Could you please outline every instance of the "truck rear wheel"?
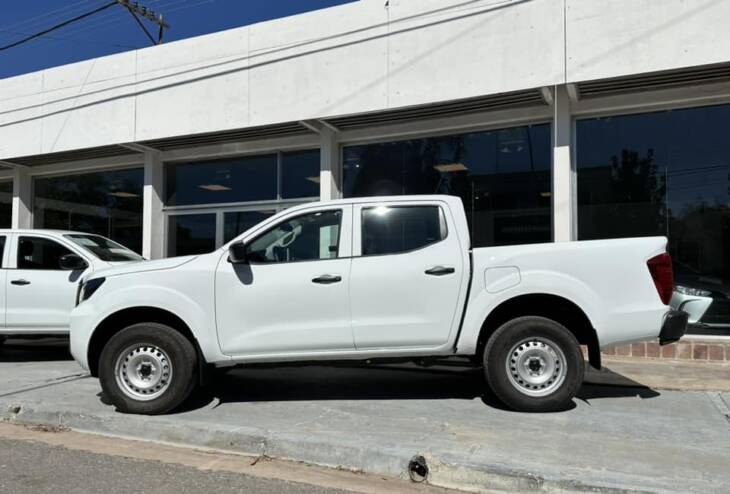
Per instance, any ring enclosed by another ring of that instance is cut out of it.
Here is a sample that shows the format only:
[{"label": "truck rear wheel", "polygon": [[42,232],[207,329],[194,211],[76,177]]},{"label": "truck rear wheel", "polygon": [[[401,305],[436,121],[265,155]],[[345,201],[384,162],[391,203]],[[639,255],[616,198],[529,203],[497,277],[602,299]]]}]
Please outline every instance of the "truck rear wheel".
[{"label": "truck rear wheel", "polygon": [[192,343],[181,333],[166,325],[155,323],[143,323],[130,326],[115,334],[104,347],[99,362],[99,379],[104,393],[120,412],[142,414],[161,414],[172,410],[185,401],[193,390],[197,382],[197,353]]},{"label": "truck rear wheel", "polygon": [[525,412],[547,412],[563,410],[570,405],[583,381],[585,369],[585,362],[578,342],[574,335],[562,325],[548,318],[533,316],[527,316],[514,319],[505,323],[491,336],[484,349],[483,361],[487,382],[499,399],[512,409]]}]

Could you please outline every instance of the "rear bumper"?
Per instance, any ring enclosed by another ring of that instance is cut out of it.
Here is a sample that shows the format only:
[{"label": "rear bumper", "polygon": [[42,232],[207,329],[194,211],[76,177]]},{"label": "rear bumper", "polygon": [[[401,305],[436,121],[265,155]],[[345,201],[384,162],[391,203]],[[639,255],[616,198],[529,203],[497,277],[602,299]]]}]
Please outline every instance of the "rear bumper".
[{"label": "rear bumper", "polygon": [[689,315],[685,312],[677,310],[670,310],[665,316],[659,336],[660,345],[666,345],[678,341],[685,333],[687,329],[688,319]]}]

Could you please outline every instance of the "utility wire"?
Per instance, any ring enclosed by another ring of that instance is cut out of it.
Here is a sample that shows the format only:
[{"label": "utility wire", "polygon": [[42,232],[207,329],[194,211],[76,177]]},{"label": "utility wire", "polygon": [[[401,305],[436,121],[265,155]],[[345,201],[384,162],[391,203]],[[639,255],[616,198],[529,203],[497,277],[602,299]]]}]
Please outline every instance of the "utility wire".
[{"label": "utility wire", "polygon": [[119,4],[116,0],[103,6],[55,25],[47,29],[12,43],[0,47],[0,52],[14,47],[34,39],[61,28],[67,25],[85,18]]},{"label": "utility wire", "polygon": [[24,30],[29,30],[41,24],[61,19],[74,11],[83,10],[85,6],[80,5],[90,2],[94,0],[82,0],[71,4],[28,18],[13,23],[5,26],[0,27],[0,31],[5,31],[12,32],[12,30],[22,26]]}]

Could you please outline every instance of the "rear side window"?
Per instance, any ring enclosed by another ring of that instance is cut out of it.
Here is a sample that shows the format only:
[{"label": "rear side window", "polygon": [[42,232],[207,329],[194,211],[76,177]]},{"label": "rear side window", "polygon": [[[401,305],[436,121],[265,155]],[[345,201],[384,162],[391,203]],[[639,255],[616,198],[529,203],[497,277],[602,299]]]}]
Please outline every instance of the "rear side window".
[{"label": "rear side window", "polygon": [[394,254],[418,249],[443,240],[447,234],[445,221],[440,206],[379,206],[362,210],[362,255],[377,255]]},{"label": "rear side window", "polygon": [[57,242],[46,238],[36,237],[20,237],[18,242],[17,267],[19,269],[60,270],[60,258],[65,255],[73,253],[70,250]]}]

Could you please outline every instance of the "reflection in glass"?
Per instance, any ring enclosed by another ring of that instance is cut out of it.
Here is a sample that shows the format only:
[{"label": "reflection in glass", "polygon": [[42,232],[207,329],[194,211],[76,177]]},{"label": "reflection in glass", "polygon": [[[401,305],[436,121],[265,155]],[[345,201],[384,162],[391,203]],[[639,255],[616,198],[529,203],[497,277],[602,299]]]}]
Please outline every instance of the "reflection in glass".
[{"label": "reflection in glass", "polygon": [[265,210],[261,211],[248,211],[228,212],[224,213],[224,242],[228,242],[247,230],[273,215],[276,212],[273,210]]},{"label": "reflection in glass", "polygon": [[179,256],[199,254],[211,252],[216,248],[216,214],[187,214],[185,215],[173,215],[169,217],[168,230],[168,246],[167,248],[169,256]]},{"label": "reflection in glass", "polygon": [[277,155],[271,155],[175,164],[168,164],[166,168],[166,202],[167,206],[223,203],[268,200],[277,200]]},{"label": "reflection in glass", "polygon": [[142,207],[143,169],[130,169],[51,177],[39,177],[34,180],[33,223],[35,228],[71,230],[101,235],[112,239],[136,252],[141,254],[142,244]]},{"label": "reflection in glass", "polygon": [[657,235],[668,236],[670,253],[675,263],[676,297],[706,297],[684,307],[704,331],[730,332],[730,142],[727,137],[727,127],[730,122],[730,105],[581,120],[577,124],[578,214],[578,234],[580,239]]},{"label": "reflection in glass", "polygon": [[440,208],[436,206],[406,206],[402,207],[383,207],[367,208],[362,210],[362,255],[381,255],[401,253],[421,248],[442,240],[446,236],[445,222],[442,221]]},{"label": "reflection in glass", "polygon": [[551,241],[551,160],[550,125],[544,124],[468,134],[346,147],[344,151],[343,190],[345,197],[411,194],[452,194],[462,198],[472,234],[472,242],[474,247],[545,242]]},{"label": "reflection in glass", "polygon": [[12,223],[12,206],[13,182],[0,182],[0,228],[10,228]]},{"label": "reflection in glass", "polygon": [[294,198],[317,197],[320,195],[320,154],[319,150],[309,150],[307,151],[290,152],[282,154],[282,174],[281,197],[284,199]]}]

